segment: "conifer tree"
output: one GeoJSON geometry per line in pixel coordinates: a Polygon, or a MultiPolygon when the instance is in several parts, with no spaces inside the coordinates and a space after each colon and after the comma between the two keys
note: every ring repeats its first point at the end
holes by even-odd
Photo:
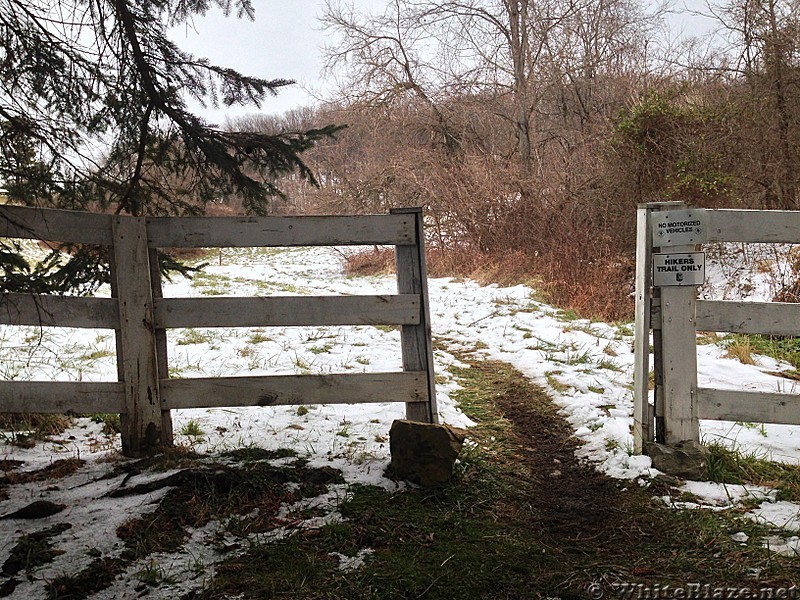
{"type": "MultiPolygon", "coordinates": [[[[230,193],[240,196],[247,211],[264,215],[272,198],[283,195],[274,182],[279,175],[295,171],[313,182],[313,175],[299,155],[322,137],[332,134],[336,127],[308,131],[272,134],[226,131],[191,113],[187,104],[191,99],[205,106],[259,105],[292,80],[251,77],[184,52],[168,36],[169,30],[218,6],[226,15],[254,19],[252,0],[56,0],[0,0],[0,184],[10,201],[32,205],[85,210],[107,210],[134,215],[201,213],[208,202],[230,193]]],[[[32,269],[24,267],[14,247],[6,243],[0,250],[0,289],[20,288],[18,275],[32,276],[32,269]]]]}

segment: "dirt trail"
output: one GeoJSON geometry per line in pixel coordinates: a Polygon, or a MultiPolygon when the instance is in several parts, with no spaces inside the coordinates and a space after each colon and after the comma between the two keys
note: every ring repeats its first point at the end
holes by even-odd
{"type": "Polygon", "coordinates": [[[542,390],[531,397],[532,386],[497,379],[499,393],[495,400],[507,420],[513,423],[521,446],[520,455],[536,484],[532,488],[531,502],[542,532],[554,540],[578,540],[610,533],[620,518],[620,493],[616,482],[596,471],[593,467],[578,460],[575,453],[578,444],[569,427],[542,390]]]}

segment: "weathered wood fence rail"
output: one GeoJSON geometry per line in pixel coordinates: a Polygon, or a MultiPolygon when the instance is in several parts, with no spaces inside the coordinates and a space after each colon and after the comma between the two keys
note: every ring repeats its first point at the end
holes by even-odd
{"type": "Polygon", "coordinates": [[[697,300],[695,286],[655,286],[653,279],[653,253],[692,253],[703,242],[800,243],[800,211],[713,210],[688,209],[684,203],[649,203],[640,207],[638,214],[635,365],[634,378],[634,437],[637,452],[650,441],[672,444],[686,440],[699,440],[699,419],[776,423],[800,425],[800,394],[699,388],[697,382],[697,331],[765,334],[783,336],[800,336],[800,304],[697,300]],[[697,238],[677,235],[675,240],[667,240],[654,235],[654,221],[669,221],[670,215],[690,215],[688,222],[697,224],[697,238]],[[653,334],[654,402],[649,402],[649,347],[651,330],[653,334]]]}
{"type": "Polygon", "coordinates": [[[112,275],[112,298],[75,297],[11,293],[0,294],[0,324],[116,329],[118,382],[0,381],[0,412],[117,413],[121,415],[123,452],[128,455],[142,455],[172,442],[171,409],[231,406],[263,406],[336,403],[405,402],[407,419],[436,423],[437,413],[429,316],[422,215],[421,209],[398,209],[386,215],[282,217],[167,217],[143,218],[0,205],[0,237],[31,239],[108,246],[112,275]],[[219,298],[163,298],[157,256],[157,248],[335,246],[370,244],[396,246],[398,295],[219,298]],[[345,325],[400,325],[403,371],[384,373],[169,379],[166,334],[168,328],[209,327],[338,326],[345,325]]]}

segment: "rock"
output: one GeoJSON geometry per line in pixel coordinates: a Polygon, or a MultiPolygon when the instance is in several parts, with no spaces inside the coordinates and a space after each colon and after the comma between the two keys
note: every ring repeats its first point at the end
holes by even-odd
{"type": "Polygon", "coordinates": [[[662,472],[655,476],[654,481],[671,487],[675,487],[679,485],[680,481],[675,477],[662,472]]]}
{"type": "Polygon", "coordinates": [[[390,430],[390,444],[391,460],[390,471],[392,475],[426,487],[440,485],[450,480],[455,461],[462,447],[466,432],[448,426],[414,422],[403,420],[395,420],[390,430]]]}
{"type": "Polygon", "coordinates": [[[646,453],[651,457],[653,467],[667,474],[685,479],[702,481],[707,479],[707,460],[708,450],[698,442],[687,440],[671,446],[655,443],[647,444],[646,453]]]}

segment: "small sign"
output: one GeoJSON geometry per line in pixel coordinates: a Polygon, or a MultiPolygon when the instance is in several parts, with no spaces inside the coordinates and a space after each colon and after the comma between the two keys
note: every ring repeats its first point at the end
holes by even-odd
{"type": "Polygon", "coordinates": [[[705,252],[695,252],[691,253],[653,254],[653,287],[678,286],[698,286],[703,284],[705,275],[705,252]]]}
{"type": "Polygon", "coordinates": [[[690,210],[658,211],[652,213],[652,234],[654,247],[663,247],[698,244],[705,242],[707,227],[707,217],[705,209],[688,209],[690,210]]]}

